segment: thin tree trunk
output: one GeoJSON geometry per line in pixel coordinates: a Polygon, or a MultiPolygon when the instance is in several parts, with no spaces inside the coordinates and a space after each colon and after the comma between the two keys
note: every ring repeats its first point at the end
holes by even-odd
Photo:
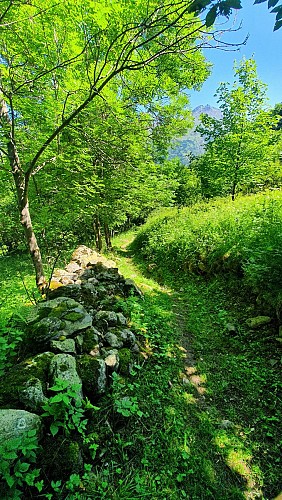
{"type": "Polygon", "coordinates": [[[95,215],[94,220],[94,224],[93,222],[94,227],[95,237],[96,247],[99,252],[101,251],[102,247],[102,243],[101,228],[99,219],[98,215],[95,215]]]}
{"type": "Polygon", "coordinates": [[[104,227],[105,237],[107,249],[112,249],[111,239],[111,235],[108,224],[104,224],[104,227]]]}
{"type": "Polygon", "coordinates": [[[12,140],[8,142],[8,150],[9,160],[15,184],[17,194],[20,217],[20,221],[23,227],[27,244],[32,260],[36,276],[36,284],[38,289],[42,294],[45,291],[47,284],[44,272],[40,250],[33,229],[29,209],[29,205],[27,192],[29,177],[26,177],[20,166],[19,160],[15,145],[12,140]]]}

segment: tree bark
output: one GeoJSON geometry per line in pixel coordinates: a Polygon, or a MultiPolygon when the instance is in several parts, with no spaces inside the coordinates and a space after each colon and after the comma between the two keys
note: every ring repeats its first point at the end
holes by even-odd
{"type": "Polygon", "coordinates": [[[98,215],[95,215],[94,220],[94,224],[93,222],[95,235],[96,247],[98,251],[99,252],[100,252],[102,248],[102,241],[101,228],[99,219],[98,215]]]}
{"type": "Polygon", "coordinates": [[[38,290],[42,293],[46,292],[47,282],[45,278],[41,254],[33,229],[29,210],[28,191],[28,187],[31,173],[27,173],[25,174],[21,166],[14,138],[14,113],[12,105],[12,101],[10,98],[11,113],[11,117],[10,117],[7,105],[3,95],[0,92],[0,119],[4,126],[4,134],[7,140],[7,153],[12,174],[14,179],[16,190],[20,217],[20,221],[23,227],[26,241],[32,260],[36,276],[36,283],[38,290]]]}
{"type": "Polygon", "coordinates": [[[104,230],[106,243],[107,249],[112,249],[111,239],[111,235],[108,224],[104,224],[104,230]]]}
{"type": "Polygon", "coordinates": [[[47,282],[45,277],[44,272],[41,254],[34,231],[32,225],[29,209],[28,194],[27,196],[28,189],[28,185],[30,177],[26,176],[20,166],[19,158],[17,152],[14,142],[11,139],[8,143],[8,152],[9,160],[15,184],[18,202],[20,217],[20,221],[23,227],[26,241],[32,260],[36,276],[36,283],[38,290],[42,293],[44,293],[47,286],[47,282]]]}

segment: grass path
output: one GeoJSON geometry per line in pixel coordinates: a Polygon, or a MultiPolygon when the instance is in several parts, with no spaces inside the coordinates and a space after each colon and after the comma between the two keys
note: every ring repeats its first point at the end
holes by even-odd
{"type": "MultiPolygon", "coordinates": [[[[163,399],[158,411],[162,413],[159,431],[153,433],[143,456],[148,469],[146,475],[141,463],[140,475],[144,498],[161,499],[213,499],[217,500],[256,499],[272,500],[282,489],[280,420],[281,416],[281,375],[281,355],[274,340],[275,333],[269,327],[259,331],[249,331],[245,325],[245,319],[257,313],[256,307],[247,301],[239,282],[233,284],[218,280],[208,283],[200,279],[180,279],[170,276],[159,276],[158,282],[148,276],[148,270],[128,253],[127,246],[133,238],[133,234],[119,237],[116,241],[115,259],[122,273],[135,280],[145,294],[142,314],[145,315],[145,329],[152,352],[141,376],[145,383],[150,374],[158,371],[158,389],[163,399]],[[155,456],[152,452],[153,441],[161,438],[164,457],[155,456]],[[172,432],[171,440],[163,439],[163,433],[172,432]],[[159,459],[158,474],[152,472],[159,459]],[[236,332],[229,332],[230,324],[234,325],[236,332]],[[161,322],[164,332],[158,330],[161,322]]],[[[136,391],[141,407],[144,396],[144,389],[136,391]]],[[[151,413],[157,395],[153,391],[151,413]]],[[[148,404],[144,404],[144,414],[148,413],[148,404]]],[[[138,459],[133,467],[138,469],[138,459]]],[[[143,498],[127,496],[123,498],[143,498]]]]}

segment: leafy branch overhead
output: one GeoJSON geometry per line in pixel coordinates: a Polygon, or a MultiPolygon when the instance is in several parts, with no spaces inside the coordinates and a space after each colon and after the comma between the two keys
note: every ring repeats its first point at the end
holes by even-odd
{"type": "MultiPolygon", "coordinates": [[[[208,12],[205,18],[205,23],[206,27],[211,27],[214,23],[216,19],[220,14],[228,18],[232,12],[232,9],[242,9],[242,4],[241,0],[229,0],[213,2],[210,0],[195,0],[190,8],[191,11],[198,14],[202,12],[209,7],[210,7],[208,12]]],[[[278,30],[282,25],[282,4],[278,5],[279,0],[255,0],[253,4],[259,4],[268,1],[268,9],[272,9],[271,12],[276,14],[276,19],[274,27],[274,31],[278,30]]]]}
{"type": "Polygon", "coordinates": [[[271,13],[275,13],[276,15],[276,21],[274,27],[274,31],[278,30],[282,25],[282,4],[278,5],[276,4],[280,1],[278,0],[255,0],[254,4],[259,4],[268,1],[268,8],[271,9],[271,13]]]}

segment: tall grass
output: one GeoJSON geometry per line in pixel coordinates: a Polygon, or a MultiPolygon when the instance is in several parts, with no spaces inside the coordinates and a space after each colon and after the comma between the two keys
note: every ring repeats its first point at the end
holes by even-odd
{"type": "Polygon", "coordinates": [[[254,292],[265,297],[275,305],[282,291],[281,271],[282,267],[282,193],[278,191],[261,193],[261,194],[239,197],[234,203],[227,199],[218,199],[208,202],[203,202],[182,209],[168,208],[155,212],[140,230],[133,244],[133,248],[138,251],[153,264],[157,265],[162,270],[168,269],[178,273],[196,273],[208,275],[219,273],[234,273],[243,277],[246,283],[251,286],[254,292]]]}

